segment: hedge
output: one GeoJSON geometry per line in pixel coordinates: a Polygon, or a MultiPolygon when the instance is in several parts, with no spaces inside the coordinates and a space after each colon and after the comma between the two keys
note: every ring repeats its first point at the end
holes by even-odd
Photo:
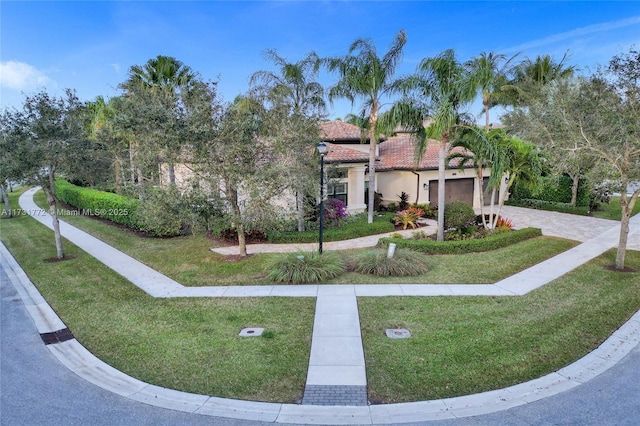
{"type": "MultiPolygon", "coordinates": [[[[323,241],[327,242],[344,240],[392,232],[396,229],[389,219],[394,215],[388,214],[374,217],[374,223],[368,224],[366,218],[345,224],[338,228],[331,228],[323,230],[323,241]]],[[[268,241],[272,243],[309,243],[318,241],[318,229],[313,231],[295,232],[268,232],[267,237],[268,241]]]]}
{"type": "Polygon", "coordinates": [[[394,238],[383,238],[379,240],[379,244],[386,246],[392,242],[396,244],[398,248],[405,248],[428,254],[457,254],[489,251],[508,246],[535,237],[541,236],[543,232],[538,228],[523,228],[525,229],[515,230],[508,232],[503,232],[480,239],[475,239],[455,241],[448,241],[440,242],[427,239],[418,240],[394,238]]]}
{"type": "Polygon", "coordinates": [[[101,191],[89,188],[76,186],[59,178],[56,182],[56,195],[58,199],[67,204],[78,209],[83,214],[100,217],[135,229],[140,229],[138,217],[136,215],[139,204],[139,200],[130,198],[116,194],[101,191]]]}
{"type": "Polygon", "coordinates": [[[586,216],[590,214],[590,210],[588,206],[574,206],[569,203],[564,203],[552,202],[535,199],[521,199],[517,200],[509,200],[504,203],[507,205],[516,206],[537,209],[542,210],[555,211],[559,212],[586,216]]]}

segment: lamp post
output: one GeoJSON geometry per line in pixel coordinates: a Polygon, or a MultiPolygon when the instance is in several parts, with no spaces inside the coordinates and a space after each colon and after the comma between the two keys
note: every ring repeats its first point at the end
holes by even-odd
{"type": "Polygon", "coordinates": [[[320,141],[317,145],[317,149],[320,155],[320,197],[319,220],[319,254],[322,254],[323,250],[323,236],[324,214],[324,157],[327,152],[327,148],[326,143],[320,141]]]}

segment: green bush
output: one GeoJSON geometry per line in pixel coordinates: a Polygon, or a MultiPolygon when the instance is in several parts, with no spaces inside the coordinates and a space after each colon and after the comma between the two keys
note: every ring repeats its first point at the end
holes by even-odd
{"type": "Polygon", "coordinates": [[[458,229],[462,229],[474,223],[476,218],[476,215],[472,206],[461,201],[454,201],[445,205],[444,224],[445,229],[449,229],[453,228],[458,229]]]}
{"type": "Polygon", "coordinates": [[[59,200],[79,210],[81,214],[100,217],[126,226],[131,228],[138,229],[137,214],[139,203],[138,199],[133,199],[116,194],[100,191],[94,189],[75,186],[59,178],[56,182],[56,195],[59,200]]]}
{"type": "MultiPolygon", "coordinates": [[[[548,176],[542,179],[542,184],[535,192],[523,186],[519,186],[517,182],[511,189],[510,194],[510,199],[514,200],[533,199],[553,203],[565,203],[569,204],[571,201],[571,190],[573,183],[572,179],[567,176],[548,176]]],[[[585,179],[581,179],[579,182],[576,206],[589,206],[590,198],[592,187],[585,179]]]]}
{"type": "MultiPolygon", "coordinates": [[[[328,242],[331,241],[338,241],[391,232],[395,229],[390,220],[394,215],[389,213],[379,214],[374,216],[374,223],[368,224],[366,215],[360,215],[356,218],[349,217],[343,220],[339,228],[324,229],[323,233],[323,240],[328,242]]],[[[296,232],[267,231],[267,240],[272,243],[306,243],[318,241],[318,230],[312,230],[313,231],[296,232]]]]}
{"type": "Polygon", "coordinates": [[[349,263],[351,269],[359,273],[386,277],[405,276],[413,276],[423,274],[428,271],[428,266],[424,255],[411,250],[397,250],[392,258],[387,258],[387,250],[374,249],[360,252],[352,256],[349,263]]]}
{"type": "Polygon", "coordinates": [[[342,259],[337,253],[331,252],[325,252],[321,254],[318,252],[305,252],[299,251],[295,253],[289,253],[281,256],[274,261],[269,266],[268,278],[276,282],[299,284],[309,284],[321,282],[338,276],[344,272],[345,265],[342,259]]]}
{"type": "Polygon", "coordinates": [[[385,246],[392,242],[397,244],[397,248],[406,248],[423,253],[432,254],[456,254],[489,251],[504,247],[532,238],[537,237],[542,235],[541,230],[537,228],[524,228],[524,229],[507,232],[495,233],[481,239],[472,239],[457,241],[448,241],[440,242],[432,240],[421,240],[405,239],[401,240],[386,238],[380,239],[379,244],[385,246]]]}
{"type": "Polygon", "coordinates": [[[580,215],[589,215],[590,211],[588,206],[574,206],[569,203],[562,203],[546,201],[535,199],[520,199],[518,200],[509,200],[504,203],[507,205],[515,206],[552,211],[580,215]]]}

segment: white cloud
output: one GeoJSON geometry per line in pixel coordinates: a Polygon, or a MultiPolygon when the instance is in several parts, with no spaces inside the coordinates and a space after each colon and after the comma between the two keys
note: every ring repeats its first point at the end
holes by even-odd
{"type": "Polygon", "coordinates": [[[120,64],[118,63],[114,63],[110,64],[113,69],[114,69],[117,74],[120,74],[120,64]]]}
{"type": "Polygon", "coordinates": [[[0,62],[0,86],[16,90],[32,90],[49,85],[54,84],[53,80],[48,77],[45,73],[26,63],[15,61],[0,62]]]}
{"type": "Polygon", "coordinates": [[[569,31],[552,35],[505,49],[503,51],[524,51],[530,49],[557,43],[571,39],[579,39],[590,35],[609,31],[630,26],[640,25],[640,16],[636,16],[616,21],[597,24],[595,24],[579,28],[569,31]]]}

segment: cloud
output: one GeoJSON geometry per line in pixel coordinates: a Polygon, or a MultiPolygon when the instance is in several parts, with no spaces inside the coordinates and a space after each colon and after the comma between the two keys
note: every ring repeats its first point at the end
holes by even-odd
{"type": "Polygon", "coordinates": [[[48,77],[45,73],[26,63],[15,61],[0,62],[0,86],[15,90],[30,90],[49,85],[55,84],[53,80],[48,77]]]}
{"type": "Polygon", "coordinates": [[[524,51],[530,49],[553,44],[570,39],[578,39],[590,35],[609,31],[620,28],[637,25],[640,25],[640,16],[636,16],[616,21],[590,25],[565,32],[552,35],[542,38],[530,41],[517,46],[513,46],[503,51],[524,51]]]}
{"type": "Polygon", "coordinates": [[[117,74],[121,74],[120,73],[121,68],[119,63],[113,63],[109,65],[114,69],[117,74]]]}

